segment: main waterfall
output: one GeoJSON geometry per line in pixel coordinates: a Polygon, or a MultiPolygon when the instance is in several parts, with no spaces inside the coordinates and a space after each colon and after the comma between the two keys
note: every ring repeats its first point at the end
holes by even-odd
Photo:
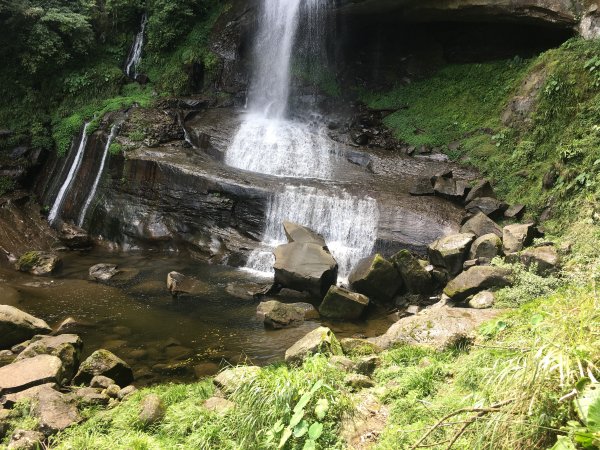
{"type": "MultiPolygon", "coordinates": [[[[327,0],[263,0],[254,51],[254,69],[249,89],[246,116],[226,154],[225,161],[228,165],[241,169],[281,177],[332,180],[338,150],[335,143],[327,137],[325,127],[321,124],[299,119],[290,119],[288,115],[288,102],[291,90],[291,69],[295,50],[300,45],[316,58],[321,48],[327,0]],[[303,31],[303,43],[296,42],[299,31],[303,31]]],[[[285,219],[319,231],[325,238],[338,263],[340,276],[345,277],[357,261],[371,252],[375,242],[379,215],[376,201],[370,197],[358,198],[337,187],[289,186],[272,195],[261,246],[250,255],[246,267],[254,271],[271,272],[273,263],[272,248],[286,241],[281,225],[285,219]]],[[[315,116],[314,111],[305,111],[302,117],[315,116]]]]}

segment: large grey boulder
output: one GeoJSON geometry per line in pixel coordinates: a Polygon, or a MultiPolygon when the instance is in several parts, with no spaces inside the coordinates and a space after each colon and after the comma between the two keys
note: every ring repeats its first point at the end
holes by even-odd
{"type": "Polygon", "coordinates": [[[17,270],[39,276],[52,274],[60,262],[60,258],[56,255],[48,252],[40,251],[31,251],[22,255],[17,262],[15,266],[17,270]]]}
{"type": "Polygon", "coordinates": [[[5,349],[10,348],[14,345],[27,340],[37,334],[46,334],[52,331],[46,322],[20,310],[12,306],[6,305],[0,305],[0,349],[5,349]]]}
{"type": "Polygon", "coordinates": [[[100,349],[91,354],[80,366],[78,371],[73,380],[73,384],[77,385],[82,384],[88,384],[96,375],[102,375],[112,379],[120,386],[124,387],[130,384],[133,380],[133,373],[131,367],[124,361],[109,351],[104,349],[100,349]]]}
{"type": "Polygon", "coordinates": [[[383,258],[379,253],[372,256],[362,259],[353,270],[349,277],[349,281],[353,290],[366,296],[373,301],[387,302],[391,301],[402,286],[402,278],[392,263],[383,258]]]}
{"type": "Polygon", "coordinates": [[[292,222],[284,221],[283,224],[284,231],[289,243],[295,242],[298,243],[310,243],[325,247],[326,243],[324,239],[321,235],[310,229],[301,225],[292,222]]]}
{"type": "Polygon", "coordinates": [[[539,274],[544,275],[548,275],[558,269],[560,261],[558,253],[554,247],[555,246],[542,246],[538,247],[530,248],[521,253],[520,258],[522,262],[526,267],[530,267],[531,265],[535,265],[539,274]]]}
{"type": "Polygon", "coordinates": [[[494,305],[495,301],[495,296],[493,292],[489,291],[481,291],[473,296],[468,302],[469,307],[476,309],[485,309],[490,308],[494,305]]]}
{"type": "Polygon", "coordinates": [[[484,197],[491,198],[495,198],[496,196],[494,191],[489,181],[483,180],[478,182],[475,186],[474,185],[465,199],[465,203],[469,203],[475,199],[484,197]]]}
{"type": "Polygon", "coordinates": [[[347,320],[351,320],[358,319],[364,312],[369,303],[369,298],[362,294],[353,292],[341,287],[331,286],[319,307],[319,311],[322,316],[330,319],[347,320]]]}
{"type": "Polygon", "coordinates": [[[498,237],[502,237],[502,231],[496,223],[483,213],[479,212],[474,216],[467,221],[463,225],[460,230],[461,233],[471,233],[478,237],[482,236],[486,234],[492,233],[498,236],[498,237]]]}
{"type": "Polygon", "coordinates": [[[62,243],[66,246],[71,249],[86,249],[90,248],[94,244],[90,236],[86,231],[81,228],[71,224],[63,222],[60,229],[60,234],[59,238],[62,243]]]}
{"type": "Polygon", "coordinates": [[[424,295],[430,295],[433,291],[433,281],[430,274],[421,264],[418,259],[407,250],[401,250],[390,258],[390,260],[394,265],[400,274],[405,286],[409,293],[424,295]]]}
{"type": "Polygon", "coordinates": [[[428,255],[432,264],[436,266],[444,267],[452,277],[462,271],[464,261],[466,260],[471,244],[475,238],[475,235],[471,233],[462,233],[458,234],[454,234],[440,238],[428,246],[428,255]]]}
{"type": "Polygon", "coordinates": [[[510,277],[511,271],[508,269],[490,266],[476,266],[462,273],[448,283],[443,292],[454,301],[462,301],[479,292],[487,289],[500,288],[512,285],[510,277]]]}
{"type": "Polygon", "coordinates": [[[285,362],[293,365],[302,363],[306,357],[319,353],[329,355],[342,355],[341,346],[333,333],[328,327],[320,327],[307,334],[292,346],[285,351],[285,362]]]}
{"type": "Polygon", "coordinates": [[[490,217],[496,217],[494,218],[502,217],[504,212],[508,208],[508,204],[491,197],[478,197],[469,202],[465,207],[468,213],[472,214],[476,214],[480,212],[490,217]]]}
{"type": "Polygon", "coordinates": [[[257,308],[257,313],[263,320],[265,326],[272,328],[277,329],[295,326],[299,326],[304,320],[304,311],[290,304],[286,304],[275,300],[268,300],[270,301],[261,302],[257,308]]]}
{"type": "Polygon", "coordinates": [[[63,378],[63,368],[61,360],[58,357],[50,355],[39,355],[32,358],[21,360],[0,368],[0,396],[7,394],[23,391],[32,387],[48,383],[62,384],[63,378]]]}
{"type": "Polygon", "coordinates": [[[8,444],[8,450],[43,450],[43,443],[45,440],[45,435],[38,431],[18,429],[13,432],[10,442],[8,444]]]}
{"type": "Polygon", "coordinates": [[[533,223],[528,223],[526,224],[514,224],[508,225],[503,228],[503,250],[505,254],[509,254],[519,252],[525,247],[531,244],[535,234],[534,225],[533,223]]]}
{"type": "Polygon", "coordinates": [[[305,243],[293,242],[279,246],[274,250],[275,260],[274,268],[275,274],[274,281],[276,285],[295,290],[308,292],[316,298],[323,298],[330,286],[337,283],[338,264],[328,250],[323,246],[312,243],[305,243]]]}
{"type": "Polygon", "coordinates": [[[83,343],[79,336],[72,334],[63,334],[56,336],[34,336],[24,350],[17,356],[16,361],[34,357],[38,355],[51,355],[56,356],[62,361],[64,372],[64,377],[70,381],[79,365],[83,343]]]}
{"type": "Polygon", "coordinates": [[[495,257],[500,255],[502,251],[502,241],[495,233],[490,233],[479,237],[472,243],[469,255],[469,259],[474,260],[481,258],[491,261],[495,257]]]}
{"type": "Polygon", "coordinates": [[[32,403],[31,412],[32,416],[36,418],[38,422],[38,429],[46,435],[51,435],[63,430],[70,426],[80,422],[82,418],[78,411],[77,406],[72,396],[63,394],[48,386],[44,386],[39,389],[31,399],[32,403]]]}
{"type": "Polygon", "coordinates": [[[102,263],[91,266],[88,272],[90,280],[101,281],[107,281],[114,277],[118,272],[116,264],[105,263],[102,263]]]}

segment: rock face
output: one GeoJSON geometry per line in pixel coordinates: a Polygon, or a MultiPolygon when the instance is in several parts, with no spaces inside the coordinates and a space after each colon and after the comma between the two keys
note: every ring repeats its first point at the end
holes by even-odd
{"type": "Polygon", "coordinates": [[[497,235],[490,233],[479,237],[472,244],[469,255],[469,259],[473,260],[483,258],[490,260],[501,254],[502,248],[502,241],[497,235]]]}
{"type": "Polygon", "coordinates": [[[500,237],[502,236],[502,231],[498,225],[483,213],[479,212],[473,217],[468,220],[461,228],[461,233],[472,233],[478,237],[482,236],[486,234],[492,233],[500,237]]]}
{"type": "Polygon", "coordinates": [[[28,358],[8,365],[0,368],[0,396],[3,395],[21,391],[36,386],[48,383],[54,383],[61,384],[63,376],[63,368],[61,360],[58,357],[49,355],[40,355],[32,358],[28,358]]]}
{"type": "Polygon", "coordinates": [[[52,253],[40,251],[30,251],[21,256],[16,264],[16,269],[20,271],[29,273],[33,275],[38,275],[38,276],[51,274],[57,267],[60,262],[60,258],[52,253]]]}
{"type": "Polygon", "coordinates": [[[384,335],[370,340],[380,347],[386,349],[398,344],[421,345],[442,349],[473,338],[474,332],[481,324],[499,314],[499,310],[481,310],[443,306],[435,306],[424,310],[419,314],[402,319],[392,325],[384,335]]]}
{"type": "Polygon", "coordinates": [[[380,254],[362,259],[353,270],[349,277],[349,282],[354,290],[366,296],[373,301],[387,302],[391,301],[402,285],[402,280],[400,275],[393,264],[383,258],[380,254]]]}
{"type": "Polygon", "coordinates": [[[318,244],[293,242],[279,246],[274,250],[275,260],[274,268],[275,272],[274,282],[277,285],[295,290],[308,292],[316,298],[323,298],[330,286],[337,282],[338,264],[326,248],[318,244]]]}
{"type": "Polygon", "coordinates": [[[319,308],[320,314],[324,317],[332,319],[345,320],[351,320],[358,319],[364,312],[369,303],[369,298],[364,295],[350,291],[341,287],[331,286],[319,308]]]}
{"type": "Polygon", "coordinates": [[[289,243],[295,242],[300,243],[310,243],[325,247],[326,243],[323,237],[319,234],[308,228],[288,221],[284,221],[283,224],[284,231],[289,243]]]}
{"type": "Polygon", "coordinates": [[[131,367],[126,363],[108,350],[100,349],[91,354],[80,366],[78,371],[73,380],[73,384],[86,384],[90,382],[94,376],[103,375],[112,379],[121,387],[129,385],[133,380],[133,373],[131,367]]]}
{"type": "Polygon", "coordinates": [[[528,249],[523,252],[520,257],[523,264],[528,267],[534,264],[537,266],[537,271],[542,275],[548,275],[557,269],[559,265],[559,254],[553,246],[543,246],[528,249]]]}
{"type": "Polygon", "coordinates": [[[462,271],[464,261],[466,260],[471,244],[475,238],[475,235],[471,233],[460,233],[441,238],[433,242],[428,249],[428,253],[431,263],[437,266],[444,267],[452,277],[462,271]]]}
{"type": "Polygon", "coordinates": [[[291,364],[301,364],[304,359],[308,356],[318,353],[333,355],[342,355],[341,347],[332,331],[326,327],[320,327],[307,334],[286,351],[285,356],[286,363],[291,364]]]}
{"type": "Polygon", "coordinates": [[[433,291],[433,281],[429,272],[419,263],[418,259],[407,250],[402,250],[389,258],[399,272],[402,278],[402,280],[408,291],[410,293],[425,295],[430,295],[433,291]]]}
{"type": "Polygon", "coordinates": [[[276,329],[297,326],[303,322],[304,318],[304,311],[292,305],[279,302],[275,300],[269,300],[271,301],[261,302],[257,308],[257,314],[263,318],[265,326],[276,329]]]}
{"type": "Polygon", "coordinates": [[[118,273],[117,266],[114,264],[99,263],[89,268],[89,278],[93,280],[100,281],[108,281],[118,273]]]}
{"type": "Polygon", "coordinates": [[[514,224],[508,225],[503,228],[503,249],[505,254],[509,254],[521,251],[526,246],[530,244],[534,236],[534,223],[529,223],[527,224],[514,224]]]}
{"type": "Polygon", "coordinates": [[[14,307],[6,305],[0,305],[0,349],[10,348],[14,345],[29,339],[37,334],[46,334],[52,331],[46,322],[22,311],[14,307]]]}
{"type": "Polygon", "coordinates": [[[158,395],[154,394],[148,394],[142,401],[140,405],[140,411],[138,417],[139,422],[145,427],[153,425],[159,422],[164,418],[166,411],[166,407],[158,395]]]}
{"type": "Polygon", "coordinates": [[[512,284],[510,277],[511,273],[510,270],[489,266],[476,266],[462,273],[448,283],[443,292],[454,301],[462,301],[479,292],[491,288],[499,288],[508,286],[512,284]]]}
{"type": "Polygon", "coordinates": [[[34,357],[38,355],[52,355],[58,357],[62,362],[64,370],[64,375],[66,379],[70,380],[73,376],[79,364],[83,343],[79,336],[72,334],[62,334],[57,336],[35,336],[24,350],[17,356],[16,361],[34,357]]]}

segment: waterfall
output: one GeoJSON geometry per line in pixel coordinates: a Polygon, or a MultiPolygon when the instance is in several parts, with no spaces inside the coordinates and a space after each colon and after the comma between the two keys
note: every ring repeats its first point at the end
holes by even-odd
{"type": "Polygon", "coordinates": [[[60,210],[65,197],[68,192],[73,181],[79,170],[86,148],[88,137],[87,131],[89,124],[89,122],[84,125],[77,151],[70,169],[64,182],[60,189],[48,216],[48,222],[53,225],[60,215],[60,210]]]}
{"type": "MultiPolygon", "coordinates": [[[[332,180],[338,150],[336,145],[327,135],[323,124],[288,119],[287,114],[291,85],[291,67],[293,55],[300,53],[316,67],[321,63],[319,56],[323,53],[324,17],[328,0],[263,0],[254,52],[254,69],[249,89],[247,107],[248,111],[225,156],[225,163],[240,169],[282,177],[306,178],[332,180]],[[299,30],[303,30],[303,42],[295,43],[299,30]]],[[[273,258],[272,251],[274,247],[286,242],[282,222],[286,220],[306,226],[322,234],[338,263],[340,276],[345,278],[359,259],[369,255],[375,244],[379,214],[376,201],[368,196],[356,197],[342,189],[334,187],[320,188],[305,186],[286,186],[283,191],[273,195],[267,210],[266,224],[261,246],[250,255],[245,268],[254,271],[272,273],[273,258]]],[[[314,111],[305,111],[305,116],[315,116],[314,111]]]]}
{"type": "Polygon", "coordinates": [[[99,168],[95,178],[94,182],[90,191],[87,197],[83,207],[80,213],[78,221],[78,226],[82,227],[88,210],[95,195],[102,175],[109,150],[110,146],[112,142],[116,136],[118,131],[118,125],[112,125],[111,131],[107,139],[104,149],[99,168]]]}
{"type": "Polygon", "coordinates": [[[147,23],[147,16],[144,12],[141,23],[140,30],[136,35],[135,39],[128,56],[125,67],[125,74],[130,78],[134,80],[137,78],[138,74],[137,69],[141,60],[142,51],[144,43],[145,30],[147,23]]]}

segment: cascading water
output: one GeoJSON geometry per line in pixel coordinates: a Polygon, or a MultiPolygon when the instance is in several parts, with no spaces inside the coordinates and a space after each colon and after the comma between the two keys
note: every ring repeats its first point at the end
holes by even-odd
{"type": "Polygon", "coordinates": [[[87,144],[88,138],[87,130],[89,125],[88,121],[84,126],[76,154],[66,178],[60,189],[48,216],[48,220],[50,224],[54,224],[60,215],[62,205],[66,195],[68,193],[72,183],[78,172],[81,165],[87,144]]]}
{"type": "Polygon", "coordinates": [[[147,15],[143,14],[141,23],[140,30],[136,35],[134,42],[132,46],[127,60],[125,66],[125,74],[130,78],[134,80],[137,78],[138,74],[137,69],[141,60],[142,50],[143,50],[145,30],[147,23],[147,15]]]}
{"type": "MultiPolygon", "coordinates": [[[[311,42],[301,42],[303,52],[321,51],[319,39],[323,36],[323,18],[327,0],[263,0],[258,34],[255,46],[255,67],[248,95],[248,113],[226,154],[225,161],[228,165],[250,171],[284,177],[332,179],[337,147],[327,136],[323,126],[297,120],[291,120],[286,117],[291,86],[291,67],[296,37],[300,26],[304,26],[304,33],[311,42]]],[[[319,189],[306,186],[294,187],[286,186],[283,191],[274,195],[269,206],[262,245],[250,255],[246,268],[258,272],[271,272],[273,263],[272,248],[286,241],[281,222],[286,220],[312,228],[322,234],[339,265],[340,276],[344,279],[359,259],[369,255],[375,242],[379,215],[376,201],[370,197],[356,198],[340,188],[319,189]]]]}
{"type": "Polygon", "coordinates": [[[88,210],[92,202],[95,195],[103,172],[110,147],[113,141],[117,134],[118,130],[118,125],[116,124],[112,126],[111,131],[107,139],[104,149],[99,168],[93,184],[91,189],[87,197],[78,219],[78,226],[82,227],[88,210]]]}

